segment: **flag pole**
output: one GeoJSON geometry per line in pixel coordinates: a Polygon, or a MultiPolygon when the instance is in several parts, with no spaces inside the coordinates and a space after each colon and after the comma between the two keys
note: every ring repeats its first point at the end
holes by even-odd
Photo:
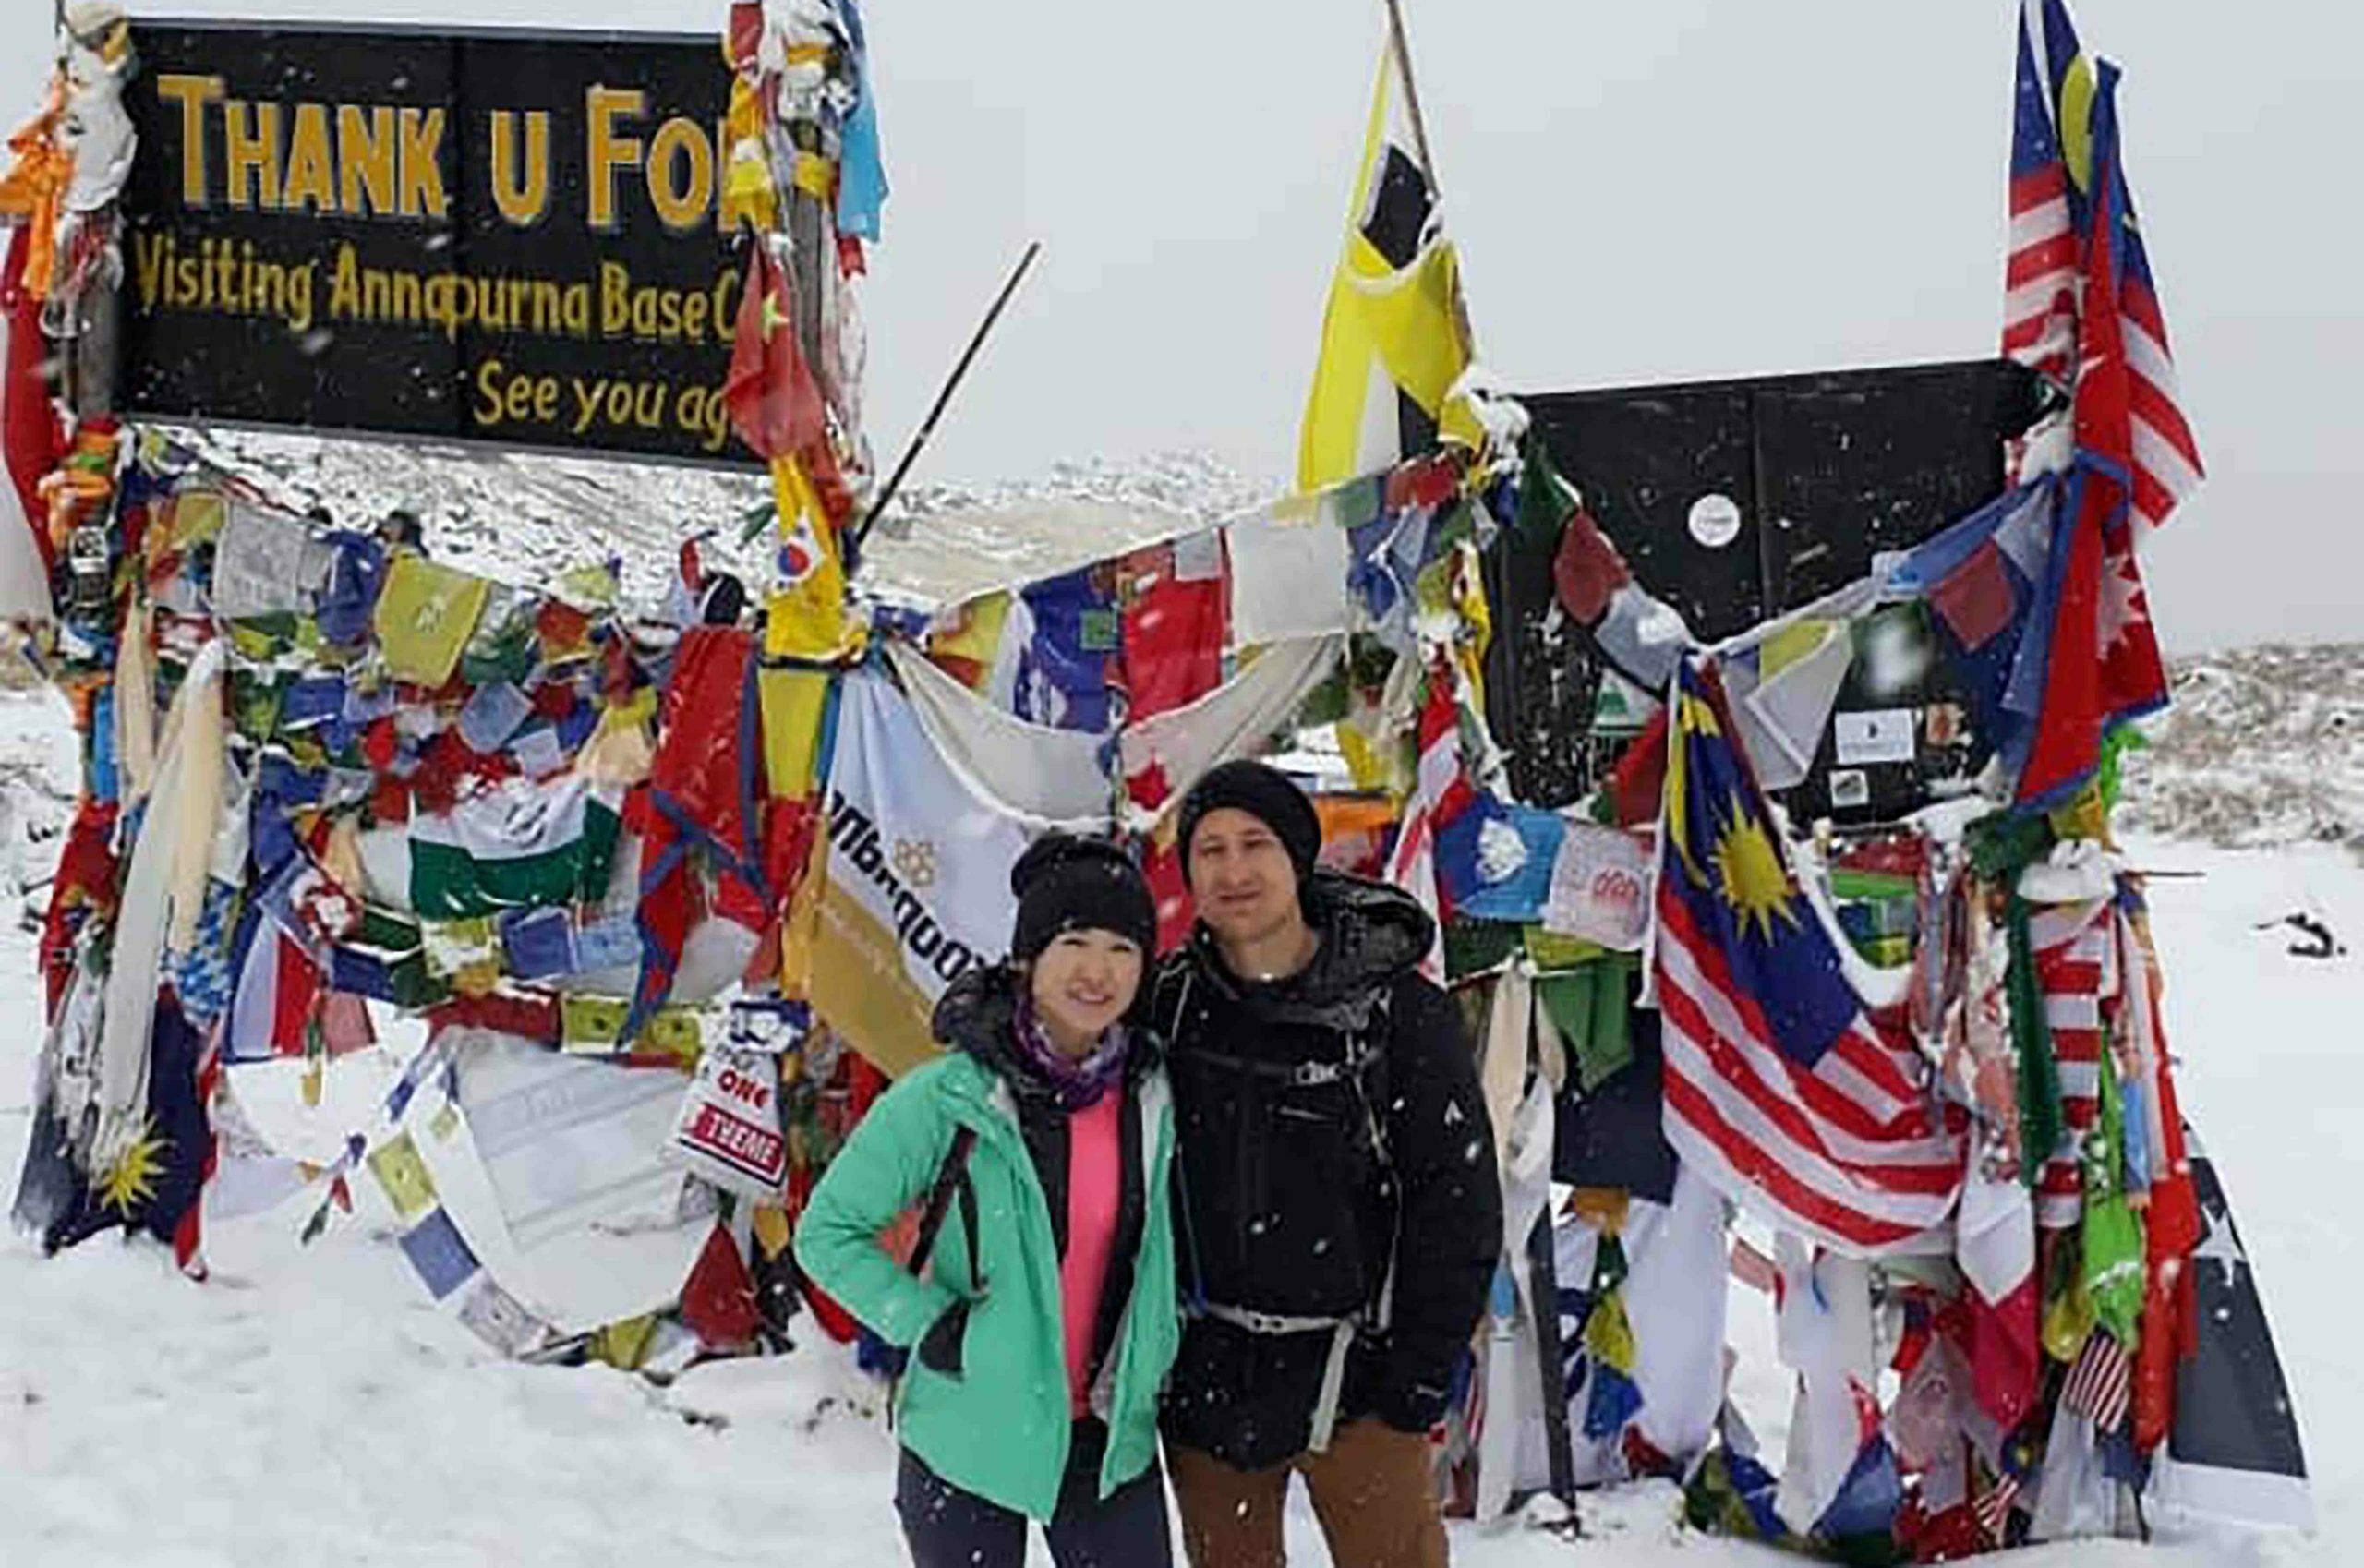
{"type": "Polygon", "coordinates": [[[857,549],[898,491],[928,440],[987,338],[1042,250],[1042,241],[1031,241],[962,354],[884,488],[850,535],[850,549],[857,549]]]}
{"type": "Polygon", "coordinates": [[[1441,200],[1441,191],[1411,61],[1400,0],[1384,0],[1389,19],[1392,48],[1405,90],[1407,110],[1423,174],[1428,181],[1432,198],[1441,200]]]}

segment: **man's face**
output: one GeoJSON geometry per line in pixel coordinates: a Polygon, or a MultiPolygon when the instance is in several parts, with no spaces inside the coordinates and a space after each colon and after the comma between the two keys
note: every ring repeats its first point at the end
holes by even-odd
{"type": "Polygon", "coordinates": [[[1188,870],[1198,916],[1220,942],[1227,946],[1248,944],[1276,935],[1302,923],[1295,866],[1278,836],[1260,818],[1236,808],[1216,808],[1200,818],[1189,842],[1188,870]]]}

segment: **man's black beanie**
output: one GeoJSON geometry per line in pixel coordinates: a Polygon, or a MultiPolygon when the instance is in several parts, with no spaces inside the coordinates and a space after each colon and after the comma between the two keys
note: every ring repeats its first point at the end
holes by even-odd
{"type": "Polygon", "coordinates": [[[1210,811],[1227,808],[1242,811],[1269,826],[1290,858],[1300,884],[1311,875],[1321,846],[1321,827],[1310,801],[1290,778],[1268,765],[1240,758],[1219,765],[1201,777],[1187,793],[1180,810],[1178,844],[1187,882],[1191,842],[1198,825],[1210,811]]]}
{"type": "Polygon", "coordinates": [[[1157,921],[1155,904],[1144,877],[1123,850],[1111,842],[1053,832],[1031,844],[1013,868],[1010,884],[1019,903],[1011,943],[1011,957],[1021,961],[1036,959],[1059,935],[1079,930],[1106,930],[1133,941],[1146,957],[1155,954],[1157,921]]]}

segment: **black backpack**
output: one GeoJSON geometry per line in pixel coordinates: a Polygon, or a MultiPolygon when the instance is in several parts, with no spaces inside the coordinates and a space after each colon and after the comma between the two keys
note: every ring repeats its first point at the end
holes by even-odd
{"type": "Polygon", "coordinates": [[[1185,1295],[1194,1308],[1208,1305],[1203,1261],[1212,1248],[1229,1248],[1242,1268],[1271,1276],[1272,1294],[1266,1301],[1224,1304],[1296,1312],[1361,1313],[1368,1322],[1381,1319],[1401,1206],[1387,1130],[1393,987],[1378,986],[1339,1030],[1344,1047],[1333,1058],[1276,1063],[1222,1050],[1185,1029],[1193,986],[1202,983],[1187,960],[1160,973],[1152,995],[1152,1017],[1169,1043],[1169,1067],[1180,1095],[1194,1078],[1225,1085],[1243,1119],[1236,1161],[1219,1178],[1245,1227],[1238,1236],[1197,1235],[1187,1162],[1176,1161],[1185,1295]],[[1264,1209],[1282,1225],[1293,1207],[1303,1219],[1312,1189],[1328,1189],[1342,1198],[1333,1215],[1351,1222],[1349,1236],[1324,1235],[1319,1253],[1329,1269],[1260,1268],[1250,1259],[1265,1242],[1264,1209]],[[1388,1236],[1381,1255],[1364,1257],[1363,1223],[1375,1201],[1388,1236]],[[1347,1302],[1341,1292],[1324,1290],[1322,1276],[1350,1263],[1358,1279],[1361,1300],[1347,1302]]]}

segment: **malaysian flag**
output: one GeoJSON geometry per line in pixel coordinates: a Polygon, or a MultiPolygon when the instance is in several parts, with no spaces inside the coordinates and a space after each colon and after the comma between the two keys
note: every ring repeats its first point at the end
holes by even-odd
{"type": "Polygon", "coordinates": [[[2113,142],[2116,68],[2083,53],[2063,0],[2024,0],[2018,42],[2003,353],[2081,394],[2094,366],[2093,336],[2080,318],[2085,305],[2112,315],[2131,404],[2132,510],[2151,525],[2160,525],[2204,476],[2197,445],[2178,403],[2177,378],[2153,277],[2113,142]],[[2094,296],[2095,264],[2113,273],[2114,310],[2094,296]]]}
{"type": "Polygon", "coordinates": [[[1924,1093],[1917,1058],[1875,1028],[1846,974],[1837,946],[1795,881],[1754,776],[1737,745],[1719,680],[1687,660],[1679,672],[1665,796],[1655,969],[1665,1055],[1663,1128],[1681,1159],[1720,1191],[1783,1228],[1858,1258],[1948,1248],[1937,1232],[1954,1212],[1964,1163],[1960,1124],[1924,1093]]]}

